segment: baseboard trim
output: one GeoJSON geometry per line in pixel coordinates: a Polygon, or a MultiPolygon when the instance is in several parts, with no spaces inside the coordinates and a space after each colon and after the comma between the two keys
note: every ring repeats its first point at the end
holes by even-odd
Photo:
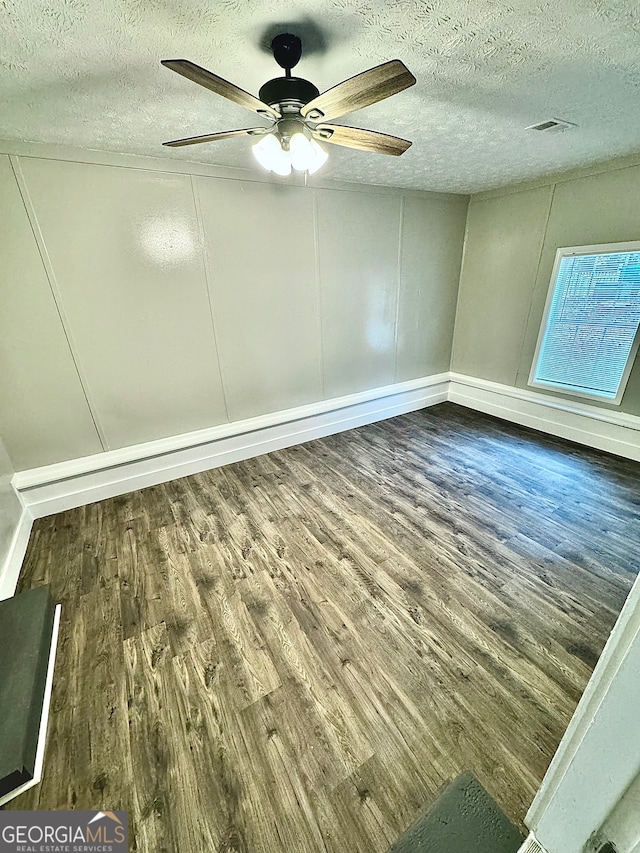
{"type": "Polygon", "coordinates": [[[16,528],[8,554],[0,573],[0,600],[4,600],[13,596],[26,552],[33,523],[33,516],[27,508],[23,508],[22,514],[16,528]]]}
{"type": "Polygon", "coordinates": [[[533,832],[530,832],[527,838],[521,847],[519,848],[518,853],[547,853],[535,836],[533,832]]]}
{"type": "Polygon", "coordinates": [[[446,401],[448,396],[448,374],[439,374],[247,420],[26,471],[15,474],[12,483],[33,519],[41,517],[270,452],[446,401]]]}
{"type": "Polygon", "coordinates": [[[633,460],[640,461],[640,417],[612,411],[456,373],[443,373],[207,429],[16,473],[12,481],[26,511],[5,569],[0,576],[0,598],[12,594],[27,543],[32,520],[87,504],[343,431],[449,400],[460,405],[633,460]]]}
{"type": "Polygon", "coordinates": [[[633,460],[640,461],[640,417],[635,416],[577,402],[569,402],[556,397],[451,372],[448,399],[452,402],[525,426],[633,460]]]}

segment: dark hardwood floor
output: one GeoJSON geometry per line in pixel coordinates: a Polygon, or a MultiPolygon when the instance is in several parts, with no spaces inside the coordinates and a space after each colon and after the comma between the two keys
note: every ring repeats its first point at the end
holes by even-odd
{"type": "Polygon", "coordinates": [[[36,521],[19,588],[49,583],[63,607],[44,780],[11,804],[11,808],[124,808],[130,813],[131,849],[148,853],[322,853],[385,852],[446,780],[469,768],[512,818],[521,823],[638,570],[640,465],[536,434],[447,404],[36,521]]]}

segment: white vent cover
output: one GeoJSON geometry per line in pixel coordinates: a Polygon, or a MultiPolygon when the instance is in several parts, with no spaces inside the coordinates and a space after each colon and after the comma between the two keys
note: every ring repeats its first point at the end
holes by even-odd
{"type": "Polygon", "coordinates": [[[559,131],[578,126],[573,123],[568,121],[555,118],[552,118],[525,128],[528,130],[547,131],[545,132],[554,131],[559,131]]]}
{"type": "Polygon", "coordinates": [[[519,848],[518,853],[546,853],[545,849],[541,846],[537,840],[532,831],[525,841],[523,845],[519,848]]]}

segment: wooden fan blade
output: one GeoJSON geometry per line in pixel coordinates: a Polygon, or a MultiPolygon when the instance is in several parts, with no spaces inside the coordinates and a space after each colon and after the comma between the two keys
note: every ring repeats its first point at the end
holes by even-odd
{"type": "Polygon", "coordinates": [[[392,60],[354,76],[324,92],[306,104],[301,111],[302,116],[314,120],[331,120],[385,99],[415,84],[417,80],[400,60],[392,60]]]}
{"type": "Polygon", "coordinates": [[[171,147],[178,147],[215,141],[223,139],[245,135],[260,135],[268,131],[270,128],[258,127],[248,128],[228,131],[180,139],[163,143],[164,146],[171,147]]]}
{"type": "Polygon", "coordinates": [[[374,131],[340,125],[322,124],[314,128],[312,132],[315,138],[322,141],[356,149],[395,156],[399,156],[411,146],[412,142],[404,139],[374,131]]]}
{"type": "Polygon", "coordinates": [[[269,118],[281,118],[279,111],[240,88],[207,70],[187,60],[181,59],[174,60],[162,60],[161,64],[206,88],[244,107],[269,118]]]}

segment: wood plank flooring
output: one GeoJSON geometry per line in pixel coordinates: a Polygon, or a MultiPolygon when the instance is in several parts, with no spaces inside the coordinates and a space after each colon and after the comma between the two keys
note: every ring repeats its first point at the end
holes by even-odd
{"type": "Polygon", "coordinates": [[[465,768],[471,770],[511,817],[521,823],[638,570],[640,465],[528,432],[447,404],[36,521],[19,586],[23,589],[49,582],[63,607],[44,780],[12,804],[13,808],[128,809],[133,851],[173,853],[379,853],[385,852],[444,783],[465,768]]]}

